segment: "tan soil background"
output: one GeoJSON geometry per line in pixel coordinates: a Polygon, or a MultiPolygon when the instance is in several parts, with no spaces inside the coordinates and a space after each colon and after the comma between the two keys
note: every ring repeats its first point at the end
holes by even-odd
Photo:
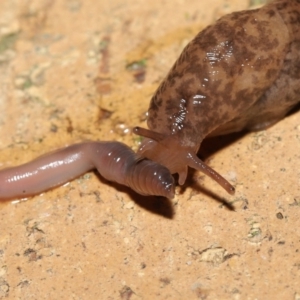
{"type": "MultiPolygon", "coordinates": [[[[4,202],[0,209],[0,298],[13,299],[288,299],[300,299],[300,116],[299,112],[288,117],[266,131],[239,136],[218,138],[204,144],[203,151],[206,161],[234,184],[237,190],[235,196],[229,196],[216,184],[199,173],[191,172],[185,187],[176,189],[176,197],[171,201],[160,198],[139,196],[126,189],[104,181],[92,172],[64,186],[24,201],[4,202]]],[[[92,0],[0,0],[0,168],[20,164],[51,150],[82,140],[119,140],[137,150],[140,139],[131,133],[131,128],[136,125],[145,126],[146,113],[151,96],[187,42],[202,28],[217,18],[231,11],[246,9],[253,5],[246,1],[190,1],[92,0]]]]}

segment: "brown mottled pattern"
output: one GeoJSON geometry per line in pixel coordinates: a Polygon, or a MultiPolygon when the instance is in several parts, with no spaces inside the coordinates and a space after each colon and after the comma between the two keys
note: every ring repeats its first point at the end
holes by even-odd
{"type": "Polygon", "coordinates": [[[299,101],[298,95],[300,83],[300,59],[299,55],[300,43],[300,1],[294,0],[278,0],[256,10],[237,12],[223,17],[213,25],[208,27],[201,32],[188,44],[151,100],[149,111],[148,125],[150,129],[163,133],[177,136],[181,143],[197,150],[203,139],[210,134],[222,134],[245,129],[256,129],[263,128],[279,120],[299,101]]]}

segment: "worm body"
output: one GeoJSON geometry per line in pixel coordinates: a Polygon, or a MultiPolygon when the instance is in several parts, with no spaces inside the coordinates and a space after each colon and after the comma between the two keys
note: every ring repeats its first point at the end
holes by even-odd
{"type": "Polygon", "coordinates": [[[28,163],[15,167],[5,169],[0,171],[0,199],[22,198],[42,193],[44,191],[63,184],[91,170],[96,168],[101,175],[107,180],[116,182],[127,186],[139,193],[145,195],[158,195],[171,198],[174,196],[174,180],[167,168],[146,159],[142,159],[138,156],[126,145],[118,142],[86,142],[72,145],[55,151],[40,157],[28,163]]]}

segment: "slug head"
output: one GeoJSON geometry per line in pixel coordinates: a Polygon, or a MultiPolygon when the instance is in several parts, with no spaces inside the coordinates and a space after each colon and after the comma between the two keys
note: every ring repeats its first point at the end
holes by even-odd
{"type": "Polygon", "coordinates": [[[135,127],[133,130],[134,133],[141,136],[146,137],[141,146],[138,153],[140,155],[156,162],[164,166],[173,174],[177,173],[179,176],[179,184],[184,185],[187,175],[188,167],[190,167],[200,171],[214,180],[224,188],[229,194],[234,195],[235,189],[228,181],[198,158],[193,149],[183,146],[174,135],[167,135],[163,134],[139,127],[135,127]]]}

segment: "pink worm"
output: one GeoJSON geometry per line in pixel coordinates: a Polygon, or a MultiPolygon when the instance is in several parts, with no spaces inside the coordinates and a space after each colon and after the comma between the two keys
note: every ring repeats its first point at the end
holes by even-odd
{"type": "Polygon", "coordinates": [[[91,170],[96,168],[101,175],[106,179],[129,187],[138,193],[144,195],[155,195],[173,198],[175,185],[174,180],[172,176],[167,168],[157,163],[147,159],[142,158],[135,153],[129,147],[122,143],[116,142],[85,142],[72,145],[41,156],[32,161],[19,166],[4,169],[0,171],[0,199],[22,198],[38,194],[57,186],[61,185],[91,170]]]}

